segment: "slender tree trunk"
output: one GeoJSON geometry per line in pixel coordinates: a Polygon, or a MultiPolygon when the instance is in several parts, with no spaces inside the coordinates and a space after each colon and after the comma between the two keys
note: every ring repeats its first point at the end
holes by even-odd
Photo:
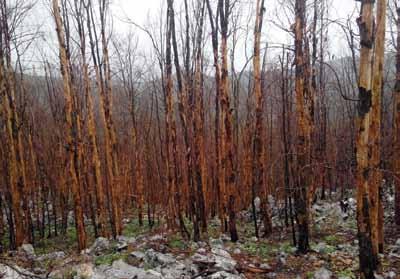
{"type": "MultiPolygon", "coordinates": [[[[375,168],[376,160],[376,153],[371,149],[374,139],[379,131],[376,131],[377,120],[376,116],[378,104],[376,94],[380,95],[376,88],[375,75],[372,68],[373,62],[374,36],[374,2],[368,1],[362,1],[360,17],[356,20],[359,26],[361,38],[360,42],[361,46],[359,78],[359,97],[357,127],[358,130],[357,137],[357,214],[358,234],[360,250],[360,270],[362,279],[370,279],[374,278],[374,273],[377,269],[379,264],[378,253],[378,231],[377,227],[378,215],[379,187],[375,178],[377,173],[375,168]]],[[[381,24],[385,16],[380,12],[378,16],[378,20],[381,24]]],[[[381,9],[382,1],[380,0],[378,6],[378,11],[381,9]]],[[[378,28],[382,33],[382,26],[384,31],[384,27],[382,24],[378,28]]],[[[382,50],[376,49],[379,53],[382,50]]]]}
{"type": "Polygon", "coordinates": [[[60,57],[61,71],[63,78],[63,87],[65,103],[65,127],[66,135],[65,140],[68,147],[66,162],[66,172],[72,191],[74,200],[75,214],[75,220],[78,239],[78,249],[83,250],[86,246],[86,233],[84,223],[83,209],[79,186],[79,183],[75,168],[74,151],[73,147],[74,143],[74,132],[72,104],[73,94],[72,89],[71,75],[67,55],[64,30],[58,4],[58,0],[53,0],[53,12],[57,30],[57,36],[59,45],[60,57]]]}
{"type": "Polygon", "coordinates": [[[296,80],[295,84],[296,98],[297,122],[298,131],[297,132],[297,169],[295,203],[298,225],[298,250],[302,253],[307,253],[309,246],[309,224],[307,191],[310,184],[311,166],[311,150],[310,146],[311,126],[311,121],[308,107],[310,104],[310,93],[308,89],[307,72],[307,60],[308,55],[305,54],[304,40],[306,25],[306,0],[296,0],[295,5],[295,50],[296,80]]]}
{"type": "Polygon", "coordinates": [[[256,18],[254,30],[254,54],[253,59],[254,91],[255,105],[256,103],[255,114],[254,137],[254,146],[253,175],[253,179],[252,183],[256,189],[259,189],[262,194],[261,201],[261,206],[263,213],[264,235],[269,236],[272,232],[272,224],[270,216],[268,201],[268,194],[266,188],[267,181],[264,181],[264,176],[266,160],[266,152],[263,140],[265,137],[265,128],[263,124],[264,100],[262,92],[261,80],[260,49],[261,34],[265,7],[264,6],[264,0],[257,0],[256,9],[256,18]]]}
{"type": "Polygon", "coordinates": [[[371,216],[374,230],[373,235],[373,239],[376,239],[375,249],[377,249],[377,253],[383,253],[383,208],[381,194],[382,181],[381,162],[381,117],[382,111],[381,106],[382,94],[383,72],[384,68],[385,46],[386,16],[386,4],[387,0],[379,0],[377,6],[376,26],[375,39],[376,40],[374,53],[372,82],[372,104],[370,128],[370,142],[373,144],[369,146],[372,150],[368,154],[372,154],[370,166],[372,172],[371,195],[371,216]]]}
{"type": "Polygon", "coordinates": [[[87,115],[87,126],[89,145],[90,159],[88,160],[89,168],[93,176],[94,185],[96,201],[96,216],[99,235],[107,237],[108,235],[106,228],[107,221],[106,214],[106,209],[103,185],[103,181],[101,171],[101,164],[98,152],[98,148],[96,136],[96,130],[94,108],[92,97],[90,77],[89,78],[88,66],[86,56],[86,47],[85,28],[83,22],[82,6],[78,6],[77,0],[75,0],[75,5],[77,12],[77,24],[80,41],[81,61],[82,65],[81,66],[83,73],[84,90],[85,94],[87,115]]]}
{"type": "Polygon", "coordinates": [[[223,186],[222,187],[226,192],[226,206],[229,219],[228,225],[231,238],[231,241],[235,242],[238,240],[238,236],[236,226],[236,210],[235,206],[236,194],[235,184],[236,176],[234,169],[233,154],[234,150],[232,132],[233,122],[232,111],[230,105],[231,98],[229,92],[228,60],[227,51],[228,26],[230,9],[230,0],[219,0],[219,7],[221,27],[221,70],[220,99],[222,119],[222,127],[221,144],[222,150],[221,154],[222,172],[221,182],[223,186]]]}
{"type": "Polygon", "coordinates": [[[399,157],[400,151],[400,7],[397,10],[397,34],[396,57],[396,81],[394,91],[394,99],[395,103],[394,107],[395,113],[395,122],[394,120],[395,128],[394,135],[395,139],[394,158],[394,165],[395,181],[394,179],[395,187],[395,221],[398,226],[400,226],[400,155],[399,157]]]}

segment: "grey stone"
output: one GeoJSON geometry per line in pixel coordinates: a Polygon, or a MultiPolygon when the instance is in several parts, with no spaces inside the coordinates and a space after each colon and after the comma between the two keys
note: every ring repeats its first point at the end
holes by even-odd
{"type": "Polygon", "coordinates": [[[163,278],[162,274],[153,270],[146,270],[139,268],[131,266],[126,263],[122,260],[114,261],[111,267],[103,267],[105,266],[100,267],[95,270],[97,278],[121,279],[131,278],[134,279],[159,279],[163,278]]]}
{"type": "Polygon", "coordinates": [[[229,272],[234,272],[237,263],[226,250],[221,249],[217,248],[213,248],[212,251],[213,256],[214,254],[216,264],[215,265],[216,268],[229,272]]]}
{"type": "Polygon", "coordinates": [[[32,278],[32,277],[28,275],[31,274],[31,273],[25,270],[20,267],[16,266],[14,268],[23,273],[27,275],[27,276],[22,275],[12,268],[3,264],[0,264],[0,275],[3,277],[0,277],[0,278],[11,279],[25,279],[32,278]]]}
{"type": "Polygon", "coordinates": [[[265,263],[264,263],[260,265],[260,268],[268,270],[272,269],[271,268],[271,266],[269,264],[265,263]]]}
{"type": "Polygon", "coordinates": [[[237,254],[241,254],[241,250],[239,248],[235,248],[233,251],[233,253],[237,255],[237,254]]]}
{"type": "Polygon", "coordinates": [[[57,260],[65,258],[66,256],[65,252],[61,251],[57,251],[52,253],[44,254],[42,255],[37,257],[36,260],[37,261],[39,262],[49,260],[57,260]]]}
{"type": "Polygon", "coordinates": [[[327,244],[323,242],[319,242],[314,248],[315,251],[319,253],[325,253],[327,246],[327,244]]]}
{"type": "Polygon", "coordinates": [[[181,262],[177,262],[173,264],[161,269],[161,274],[165,277],[163,278],[167,279],[184,278],[186,276],[190,276],[190,270],[187,270],[186,265],[181,262]]]}
{"type": "Polygon", "coordinates": [[[254,202],[255,207],[257,212],[261,211],[260,210],[260,207],[261,201],[260,197],[255,197],[254,202]]]}
{"type": "Polygon", "coordinates": [[[19,246],[19,252],[23,254],[29,258],[32,259],[36,256],[34,248],[32,245],[33,244],[22,244],[20,248],[19,246]]]}
{"type": "Polygon", "coordinates": [[[327,269],[323,267],[321,267],[321,268],[317,270],[314,274],[313,278],[316,279],[328,279],[332,278],[332,272],[327,269]]]}
{"type": "Polygon", "coordinates": [[[231,255],[226,250],[219,248],[212,248],[211,252],[215,255],[222,256],[222,257],[231,258],[231,255]]]}
{"type": "Polygon", "coordinates": [[[89,263],[83,263],[75,267],[76,275],[75,277],[74,275],[74,279],[89,278],[93,278],[95,275],[94,267],[93,264],[89,263]]]}
{"type": "Polygon", "coordinates": [[[130,253],[130,256],[133,257],[140,259],[144,259],[145,258],[145,254],[143,252],[139,251],[134,251],[130,253]]]}
{"type": "Polygon", "coordinates": [[[157,241],[162,240],[165,238],[160,234],[156,234],[152,236],[148,239],[151,241],[157,241]]]}
{"type": "Polygon", "coordinates": [[[225,271],[220,271],[213,274],[208,277],[210,279],[241,279],[243,278],[239,275],[229,273],[225,271]]]}
{"type": "Polygon", "coordinates": [[[115,239],[120,243],[135,244],[136,242],[136,238],[132,237],[123,236],[119,236],[115,239]]]}
{"type": "Polygon", "coordinates": [[[89,249],[89,254],[93,254],[98,255],[103,252],[109,250],[111,246],[109,240],[103,237],[98,237],[89,249]]]}
{"type": "Polygon", "coordinates": [[[127,249],[128,248],[128,244],[125,242],[123,243],[121,243],[117,244],[116,250],[118,251],[122,251],[127,249]]]}
{"type": "Polygon", "coordinates": [[[394,271],[390,271],[384,274],[385,278],[386,279],[395,279],[396,277],[396,273],[394,271]]]}
{"type": "Polygon", "coordinates": [[[220,238],[216,239],[210,238],[210,245],[213,247],[217,247],[222,248],[224,243],[223,242],[220,238]]]}
{"type": "Polygon", "coordinates": [[[145,252],[145,261],[151,265],[155,267],[160,265],[163,266],[177,262],[176,261],[176,259],[170,254],[164,254],[157,252],[152,249],[150,249],[145,252]]]}
{"type": "Polygon", "coordinates": [[[206,253],[206,249],[204,248],[199,248],[197,251],[197,253],[206,253]]]}

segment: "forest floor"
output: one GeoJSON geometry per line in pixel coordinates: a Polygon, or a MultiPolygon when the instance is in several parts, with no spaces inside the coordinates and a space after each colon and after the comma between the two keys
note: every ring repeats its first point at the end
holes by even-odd
{"type": "MultiPolygon", "coordinates": [[[[184,240],[176,233],[168,233],[159,225],[150,230],[146,225],[140,227],[136,219],[126,219],[123,236],[114,241],[102,238],[92,239],[92,247],[77,255],[75,243],[76,236],[72,228],[66,235],[50,238],[37,243],[34,248],[30,245],[26,245],[19,251],[9,253],[0,257],[0,278],[20,279],[27,278],[90,278],[97,279],[116,278],[120,279],[131,278],[145,279],[168,278],[208,278],[212,279],[267,278],[287,279],[308,278],[322,279],[337,278],[345,279],[358,278],[358,245],[356,236],[355,207],[354,199],[347,200],[348,210],[344,213],[339,202],[317,202],[312,208],[311,250],[307,255],[298,254],[293,245],[291,227],[286,227],[279,215],[280,211],[276,210],[273,217],[274,231],[270,237],[258,239],[254,237],[254,229],[250,211],[243,211],[238,214],[238,227],[240,239],[237,243],[230,242],[229,237],[220,233],[220,225],[218,220],[209,221],[208,232],[203,241],[197,243],[184,240]]],[[[400,278],[400,234],[393,225],[390,208],[385,217],[385,251],[380,256],[383,271],[375,276],[379,279],[400,278]]]]}

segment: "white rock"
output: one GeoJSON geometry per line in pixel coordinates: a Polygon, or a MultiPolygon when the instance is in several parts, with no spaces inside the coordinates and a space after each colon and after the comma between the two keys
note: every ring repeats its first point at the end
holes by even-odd
{"type": "Polygon", "coordinates": [[[208,278],[213,279],[241,279],[243,278],[239,275],[233,274],[223,271],[218,271],[220,272],[217,272],[208,277],[208,278]]]}
{"type": "MultiPolygon", "coordinates": [[[[16,271],[12,268],[3,264],[0,264],[0,278],[9,279],[26,279],[31,278],[21,275],[16,271]]],[[[18,266],[15,266],[15,268],[24,273],[29,274],[31,274],[18,266]]]]}
{"type": "Polygon", "coordinates": [[[393,271],[391,271],[385,274],[385,279],[395,279],[396,277],[396,273],[393,271]]]}
{"type": "Polygon", "coordinates": [[[241,254],[241,250],[239,248],[235,248],[233,251],[233,253],[237,255],[237,254],[241,254]]]}
{"type": "Polygon", "coordinates": [[[61,251],[56,251],[58,252],[47,253],[49,254],[44,254],[36,258],[36,261],[41,262],[41,261],[52,260],[56,260],[65,258],[66,256],[65,252],[61,251]]]}
{"type": "Polygon", "coordinates": [[[114,261],[111,267],[99,267],[96,271],[96,275],[98,278],[102,278],[101,276],[106,276],[103,278],[111,279],[123,279],[130,278],[153,279],[159,279],[163,278],[162,274],[153,270],[146,270],[131,266],[126,263],[122,260],[114,261]]]}
{"type": "Polygon", "coordinates": [[[110,244],[109,240],[103,237],[98,237],[93,244],[89,249],[89,253],[92,254],[96,254],[96,255],[109,249],[110,248],[110,244]]]}
{"type": "Polygon", "coordinates": [[[321,268],[317,270],[314,274],[314,279],[328,279],[332,278],[332,272],[323,267],[321,267],[321,268]]]}
{"type": "Polygon", "coordinates": [[[30,258],[34,258],[36,255],[35,256],[35,251],[32,245],[33,244],[22,244],[20,248],[19,249],[20,252],[24,254],[28,257],[30,258]]]}

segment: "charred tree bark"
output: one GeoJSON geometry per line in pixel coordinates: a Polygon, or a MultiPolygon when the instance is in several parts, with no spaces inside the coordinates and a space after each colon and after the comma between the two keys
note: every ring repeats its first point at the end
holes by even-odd
{"type": "Polygon", "coordinates": [[[310,104],[310,93],[308,89],[307,70],[307,62],[306,60],[308,56],[305,52],[304,41],[306,25],[306,0],[296,0],[295,5],[295,60],[296,70],[295,74],[296,108],[296,117],[298,130],[296,147],[297,151],[297,169],[295,203],[298,225],[298,250],[302,253],[307,253],[309,246],[308,202],[307,195],[308,188],[310,184],[311,166],[311,150],[310,146],[311,136],[311,121],[308,107],[310,104]]]}
{"type": "Polygon", "coordinates": [[[221,70],[220,99],[222,123],[221,146],[221,159],[222,177],[220,177],[223,191],[225,194],[225,202],[228,215],[228,227],[231,237],[231,241],[235,242],[238,240],[238,236],[236,226],[236,210],[235,206],[236,192],[235,185],[236,175],[234,171],[233,153],[234,151],[232,131],[233,121],[232,111],[230,105],[231,98],[229,92],[228,59],[227,50],[228,28],[230,9],[230,0],[218,0],[221,31],[221,70]]]}
{"type": "Polygon", "coordinates": [[[264,228],[264,236],[269,236],[272,232],[272,225],[268,201],[267,181],[264,181],[264,176],[266,160],[266,151],[263,142],[265,138],[265,130],[263,117],[264,107],[264,100],[262,92],[260,53],[260,45],[264,11],[265,9],[264,4],[264,0],[257,0],[256,9],[256,18],[254,30],[254,38],[253,75],[254,83],[255,113],[254,139],[253,146],[254,153],[253,168],[253,179],[252,183],[256,189],[257,189],[262,193],[261,204],[264,228]]]}
{"type": "MultiPolygon", "coordinates": [[[[370,1],[361,1],[361,13],[357,21],[359,27],[361,39],[360,42],[361,46],[359,78],[359,96],[357,126],[357,140],[356,144],[357,150],[356,156],[357,160],[357,174],[356,178],[357,188],[357,213],[358,235],[360,251],[360,270],[362,279],[370,279],[374,278],[374,273],[378,268],[379,264],[378,251],[378,230],[379,182],[376,180],[377,176],[377,162],[379,165],[379,155],[373,146],[376,140],[379,140],[377,127],[380,125],[376,114],[381,110],[376,106],[379,106],[380,90],[376,86],[380,84],[382,75],[382,71],[379,67],[383,67],[383,57],[376,56],[375,62],[373,58],[375,40],[374,33],[374,2],[370,1]],[[373,65],[379,68],[373,69],[373,65]],[[379,71],[375,75],[374,71],[379,71]]],[[[378,27],[376,35],[382,39],[383,34],[378,34],[384,31],[384,26],[381,22],[385,20],[385,13],[381,8],[386,9],[385,0],[378,1],[378,20],[380,24],[378,27]]],[[[375,47],[377,54],[383,55],[383,41],[375,47]]]]}
{"type": "Polygon", "coordinates": [[[386,13],[386,4],[387,0],[378,0],[377,5],[376,25],[375,38],[376,42],[375,44],[373,65],[372,84],[372,104],[370,128],[370,146],[371,150],[368,154],[372,154],[370,160],[372,172],[371,195],[371,216],[373,219],[373,228],[374,226],[373,238],[375,241],[375,247],[378,253],[383,253],[383,209],[381,193],[382,189],[381,154],[381,123],[382,107],[381,103],[385,52],[386,13]]]}

